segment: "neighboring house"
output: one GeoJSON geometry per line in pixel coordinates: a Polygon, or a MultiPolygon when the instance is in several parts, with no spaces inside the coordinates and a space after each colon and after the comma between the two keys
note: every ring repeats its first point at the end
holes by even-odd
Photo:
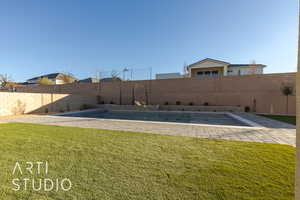
{"type": "Polygon", "coordinates": [[[122,80],[118,77],[114,77],[112,78],[104,78],[99,81],[101,82],[121,82],[122,80]]]}
{"type": "Polygon", "coordinates": [[[35,77],[26,81],[27,84],[37,84],[39,80],[43,78],[47,78],[51,81],[52,81],[53,84],[65,84],[64,77],[62,76],[68,76],[68,77],[70,80],[70,82],[77,82],[75,81],[79,80],[74,77],[73,76],[61,73],[53,73],[44,75],[41,76],[35,77]]]}
{"type": "MultiPolygon", "coordinates": [[[[104,78],[100,79],[100,81],[101,83],[106,82],[118,82],[122,81],[120,78],[116,77],[114,78],[104,78]]],[[[83,79],[78,82],[80,83],[99,83],[99,79],[95,78],[85,78],[87,79],[83,79]]]]}
{"type": "Polygon", "coordinates": [[[159,73],[161,74],[156,74],[156,79],[169,79],[180,78],[184,77],[179,73],[159,73]]]}
{"type": "Polygon", "coordinates": [[[97,78],[85,78],[87,79],[83,79],[78,82],[80,83],[99,83],[99,79],[97,78]]]}
{"type": "Polygon", "coordinates": [[[226,62],[208,58],[202,60],[190,65],[187,67],[189,75],[189,77],[208,77],[217,76],[238,75],[244,75],[259,74],[263,74],[263,68],[267,66],[266,65],[258,64],[233,64],[226,62]]]}

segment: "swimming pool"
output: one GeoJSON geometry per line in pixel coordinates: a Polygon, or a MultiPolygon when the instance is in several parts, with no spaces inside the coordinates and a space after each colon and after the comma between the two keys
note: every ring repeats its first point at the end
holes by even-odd
{"type": "Polygon", "coordinates": [[[199,124],[218,125],[241,126],[251,126],[225,113],[213,113],[181,112],[159,111],[123,111],[101,110],[90,110],[92,111],[87,111],[72,113],[68,113],[60,114],[58,115],[73,117],[82,117],[95,118],[108,119],[131,120],[148,121],[161,122],[165,122],[188,123],[199,124]]]}

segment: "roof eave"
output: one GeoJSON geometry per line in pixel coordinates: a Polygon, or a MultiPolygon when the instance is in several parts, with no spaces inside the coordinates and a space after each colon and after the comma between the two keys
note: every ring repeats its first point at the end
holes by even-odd
{"type": "Polygon", "coordinates": [[[199,64],[207,60],[211,60],[210,61],[226,65],[230,65],[230,63],[214,59],[210,58],[206,58],[204,59],[203,59],[194,63],[191,64],[187,66],[188,69],[192,67],[197,64],[199,64]]]}

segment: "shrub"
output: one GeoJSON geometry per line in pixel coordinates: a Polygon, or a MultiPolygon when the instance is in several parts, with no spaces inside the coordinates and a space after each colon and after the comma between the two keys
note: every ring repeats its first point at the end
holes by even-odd
{"type": "Polygon", "coordinates": [[[102,100],[101,102],[101,96],[99,95],[96,96],[97,100],[97,104],[101,104],[102,100]]]}
{"type": "Polygon", "coordinates": [[[250,107],[248,106],[245,107],[245,112],[250,112],[250,107]]]}
{"type": "Polygon", "coordinates": [[[181,105],[181,102],[180,101],[176,101],[176,105],[181,105]]]}
{"type": "Polygon", "coordinates": [[[110,104],[116,104],[112,101],[110,101],[110,104]]]}
{"type": "Polygon", "coordinates": [[[46,77],[42,77],[44,78],[40,78],[37,82],[39,83],[37,84],[44,85],[53,85],[53,82],[46,77]]]}
{"type": "Polygon", "coordinates": [[[66,106],[66,111],[69,112],[70,110],[70,105],[68,103],[66,106]]]}
{"type": "Polygon", "coordinates": [[[45,113],[48,113],[49,112],[48,108],[45,108],[45,113]]]}
{"type": "Polygon", "coordinates": [[[195,104],[192,102],[190,102],[189,105],[192,106],[195,104]]]}
{"type": "Polygon", "coordinates": [[[169,102],[165,102],[164,105],[169,105],[169,102]]]}
{"type": "Polygon", "coordinates": [[[87,104],[83,104],[80,106],[80,110],[85,110],[90,108],[87,104]]]}
{"type": "Polygon", "coordinates": [[[65,111],[63,109],[59,109],[59,112],[63,113],[65,111]]]}
{"type": "Polygon", "coordinates": [[[206,102],[202,105],[207,106],[210,104],[207,102],[206,102]]]}

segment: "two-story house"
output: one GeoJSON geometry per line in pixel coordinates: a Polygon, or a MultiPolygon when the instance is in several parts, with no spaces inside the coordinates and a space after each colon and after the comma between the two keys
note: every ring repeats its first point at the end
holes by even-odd
{"type": "Polygon", "coordinates": [[[267,65],[257,64],[233,64],[226,62],[218,60],[207,58],[192,64],[187,67],[189,77],[207,77],[218,76],[239,75],[246,75],[263,74],[263,70],[266,66],[267,65]]]}

